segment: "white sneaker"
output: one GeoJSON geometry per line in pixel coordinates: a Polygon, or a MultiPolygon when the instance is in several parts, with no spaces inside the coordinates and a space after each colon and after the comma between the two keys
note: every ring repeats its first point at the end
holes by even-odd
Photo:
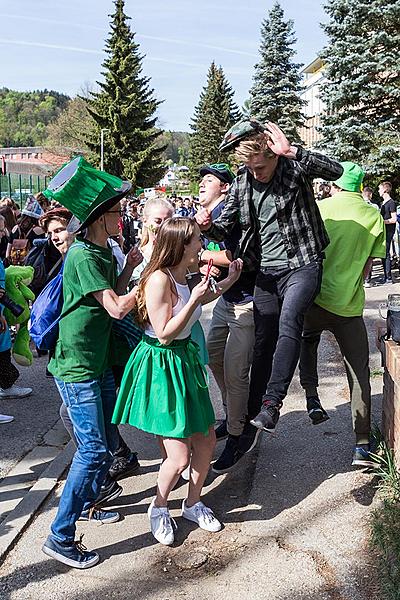
{"type": "Polygon", "coordinates": [[[0,424],[3,423],[9,423],[13,421],[14,419],[14,417],[12,416],[4,415],[0,414],[0,424]]]}
{"type": "Polygon", "coordinates": [[[157,507],[154,505],[155,501],[154,497],[148,509],[148,516],[150,520],[152,533],[159,543],[166,545],[172,545],[174,541],[173,520],[170,516],[168,508],[164,507],[157,507]]]}
{"type": "Polygon", "coordinates": [[[217,532],[221,530],[222,526],[220,522],[216,518],[213,513],[211,509],[207,507],[200,501],[196,503],[190,508],[186,506],[186,501],[184,500],[182,504],[182,517],[183,517],[198,524],[200,528],[210,532],[217,532]]]}
{"type": "Polygon", "coordinates": [[[0,388],[0,399],[21,398],[26,397],[32,394],[32,388],[19,387],[13,384],[10,388],[4,389],[0,388]]]}
{"type": "Polygon", "coordinates": [[[184,481],[189,481],[190,479],[190,475],[191,467],[190,462],[189,464],[186,468],[181,474],[182,479],[186,480],[184,481]]]}

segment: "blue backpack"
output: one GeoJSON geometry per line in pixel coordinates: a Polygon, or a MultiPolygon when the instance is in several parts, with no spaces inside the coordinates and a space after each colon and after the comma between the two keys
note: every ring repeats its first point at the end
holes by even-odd
{"type": "Polygon", "coordinates": [[[69,250],[58,274],[49,282],[38,296],[32,306],[30,319],[29,330],[30,336],[39,350],[51,350],[55,348],[58,337],[59,325],[63,304],[63,273],[65,262],[69,254],[74,247],[84,246],[84,244],[75,243],[69,250]]]}

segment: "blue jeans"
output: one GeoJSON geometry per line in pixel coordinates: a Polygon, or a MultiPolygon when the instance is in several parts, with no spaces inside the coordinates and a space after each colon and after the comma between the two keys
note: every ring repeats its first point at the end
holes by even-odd
{"type": "Polygon", "coordinates": [[[111,419],[116,400],[115,384],[111,368],[98,378],[80,383],[69,383],[55,379],[56,384],[63,402],[66,406],[72,423],[77,444],[77,449],[72,462],[60,501],[56,517],[51,527],[52,536],[59,542],[70,543],[74,541],[75,535],[75,524],[83,511],[93,506],[112,461],[114,453],[118,446],[119,439],[117,427],[111,423],[111,419]]]}
{"type": "Polygon", "coordinates": [[[280,268],[269,268],[261,269],[257,276],[254,295],[255,342],[250,382],[248,410],[249,418],[254,418],[260,410],[263,399],[271,400],[280,405],[285,397],[299,359],[304,316],[320,290],[322,274],[322,260],[317,260],[296,269],[280,268]]]}

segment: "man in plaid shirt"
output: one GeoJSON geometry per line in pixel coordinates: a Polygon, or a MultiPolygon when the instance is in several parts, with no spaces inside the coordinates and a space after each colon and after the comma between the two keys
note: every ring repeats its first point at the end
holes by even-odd
{"type": "Polygon", "coordinates": [[[304,315],[320,290],[324,249],[330,243],[313,194],[312,179],[336,180],[344,171],[338,161],[291,144],[278,126],[270,122],[264,125],[254,120],[239,122],[227,132],[219,150],[235,150],[236,159],[244,165],[233,183],[223,212],[213,224],[207,211],[202,210],[197,213],[196,218],[201,228],[207,231],[207,237],[218,241],[226,238],[236,223],[240,222],[242,234],[236,257],[242,257],[246,270],[258,270],[254,298],[255,343],[249,395],[248,421],[243,432],[239,451],[243,453],[253,449],[260,430],[274,431],[279,418],[279,412],[293,376],[299,357],[304,315]]]}

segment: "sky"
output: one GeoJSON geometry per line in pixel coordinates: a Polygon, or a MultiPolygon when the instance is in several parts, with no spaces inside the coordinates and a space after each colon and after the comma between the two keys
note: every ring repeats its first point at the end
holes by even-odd
{"type": "MultiPolygon", "coordinates": [[[[207,72],[212,61],[221,66],[235,92],[235,100],[240,107],[248,96],[258,55],[261,23],[273,6],[274,0],[247,0],[243,3],[238,0],[125,0],[125,13],[131,17],[130,23],[143,56],[143,73],[150,78],[157,98],[164,101],[158,109],[159,124],[163,129],[189,131],[189,124],[200,93],[206,82],[207,72]]],[[[1,57],[0,86],[21,91],[46,88],[74,96],[89,85],[92,89],[101,78],[101,64],[104,58],[104,42],[109,30],[109,14],[115,9],[112,0],[4,0],[0,0],[0,45],[1,57]]],[[[297,40],[295,61],[308,65],[326,42],[319,24],[328,20],[320,0],[280,0],[287,19],[293,19],[297,40]]]]}

